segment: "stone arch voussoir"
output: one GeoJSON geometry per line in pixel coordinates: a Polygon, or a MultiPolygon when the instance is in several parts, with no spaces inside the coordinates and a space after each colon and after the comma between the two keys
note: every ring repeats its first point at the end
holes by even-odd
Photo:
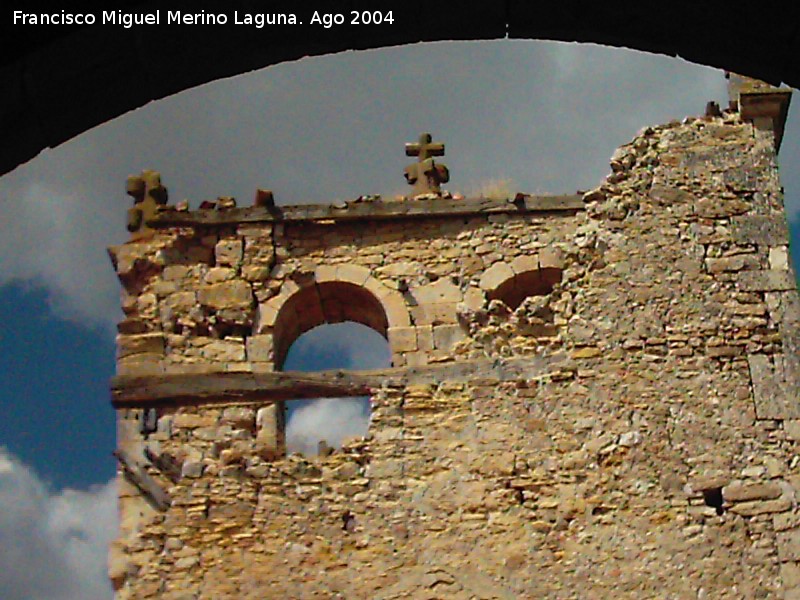
{"type": "Polygon", "coordinates": [[[276,370],[280,369],[293,342],[306,331],[323,324],[351,321],[363,324],[389,339],[389,330],[398,327],[407,327],[410,323],[409,313],[402,295],[371,276],[369,269],[356,265],[324,265],[314,269],[314,278],[299,285],[292,281],[285,282],[276,296],[261,304],[259,308],[258,332],[273,335],[273,357],[276,370]]]}

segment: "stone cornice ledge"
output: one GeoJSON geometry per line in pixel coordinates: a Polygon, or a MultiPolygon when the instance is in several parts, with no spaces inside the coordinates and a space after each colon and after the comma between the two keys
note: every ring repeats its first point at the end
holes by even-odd
{"type": "Polygon", "coordinates": [[[582,195],[538,196],[519,194],[514,199],[498,200],[485,198],[449,199],[440,198],[426,199],[409,199],[397,201],[373,201],[351,202],[340,205],[308,205],[234,208],[227,210],[208,209],[185,212],[167,210],[146,224],[156,230],[173,227],[220,226],[248,223],[273,222],[334,222],[400,219],[422,219],[504,213],[524,213],[573,212],[585,210],[582,195]]]}

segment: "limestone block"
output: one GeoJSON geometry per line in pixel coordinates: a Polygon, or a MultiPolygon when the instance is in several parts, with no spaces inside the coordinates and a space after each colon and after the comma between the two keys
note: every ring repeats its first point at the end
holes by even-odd
{"type": "Polygon", "coordinates": [[[780,564],[780,572],[783,585],[784,588],[793,588],[800,587],[800,565],[796,562],[785,562],[780,564]]]}
{"type": "Polygon", "coordinates": [[[395,459],[386,459],[372,462],[367,466],[367,477],[374,479],[390,479],[395,480],[403,476],[403,461],[395,459]]]}
{"type": "Polygon", "coordinates": [[[788,419],[783,422],[784,428],[785,433],[788,438],[794,441],[800,441],[800,419],[788,419]]]}
{"type": "Polygon", "coordinates": [[[153,293],[158,297],[163,298],[179,290],[178,282],[172,281],[155,280],[152,284],[149,289],[153,293]]]}
{"type": "Polygon", "coordinates": [[[722,201],[718,198],[701,198],[695,202],[695,210],[699,217],[715,219],[744,214],[750,207],[750,203],[737,199],[722,201]]]}
{"type": "Polygon", "coordinates": [[[110,544],[107,564],[108,570],[108,576],[115,590],[119,590],[121,588],[128,576],[130,567],[132,566],[130,559],[121,541],[117,540],[110,544]]]}
{"type": "Polygon", "coordinates": [[[268,362],[273,360],[273,335],[254,335],[246,338],[246,350],[247,360],[253,362],[268,362]]]}
{"type": "Polygon", "coordinates": [[[433,327],[433,333],[434,345],[437,350],[449,351],[458,342],[467,338],[466,334],[462,328],[458,325],[442,325],[433,327]]]}
{"type": "Polygon", "coordinates": [[[751,271],[742,272],[738,277],[739,288],[744,291],[784,291],[797,289],[797,284],[792,276],[791,272],[783,270],[755,270],[751,271]]]}
{"type": "Polygon", "coordinates": [[[778,513],[787,511],[792,508],[792,501],[788,498],[779,498],[774,500],[755,501],[736,503],[731,506],[730,512],[744,516],[753,516],[765,514],[778,513]]]}
{"type": "Polygon", "coordinates": [[[296,282],[292,280],[285,280],[281,286],[279,295],[288,298],[293,295],[301,289],[301,286],[296,282]]]}
{"type": "Polygon", "coordinates": [[[419,272],[419,268],[418,263],[403,261],[396,261],[377,269],[377,272],[385,276],[394,278],[401,277],[409,277],[415,275],[419,272]]]}
{"type": "Polygon", "coordinates": [[[470,311],[477,311],[482,309],[486,303],[486,296],[484,292],[478,288],[470,286],[466,291],[461,306],[470,311]]]}
{"type": "Polygon", "coordinates": [[[160,332],[150,333],[132,335],[118,335],[116,339],[117,345],[117,359],[144,353],[161,356],[165,355],[165,338],[164,334],[160,332]]]}
{"type": "Polygon", "coordinates": [[[211,427],[217,424],[217,416],[214,414],[203,414],[179,413],[173,416],[172,426],[177,429],[193,429],[203,427],[211,427]]]}
{"type": "MultiPolygon", "coordinates": [[[[800,527],[800,512],[799,514],[795,508],[795,512],[788,512],[774,515],[773,522],[775,531],[784,531],[800,527]]],[[[796,485],[794,489],[798,489],[796,485]]]]}
{"type": "Polygon", "coordinates": [[[196,462],[186,461],[182,464],[181,471],[181,476],[188,478],[197,478],[201,477],[204,469],[204,466],[202,462],[196,462]]]}
{"type": "Polygon", "coordinates": [[[260,303],[258,306],[255,331],[260,334],[268,331],[274,326],[280,307],[285,300],[279,296],[271,299],[265,303],[260,303]]]}
{"type": "Polygon", "coordinates": [[[602,355],[602,351],[598,348],[593,346],[586,346],[573,350],[570,357],[577,359],[594,358],[598,357],[602,355]]]}
{"type": "Polygon", "coordinates": [[[253,295],[251,287],[247,282],[240,280],[219,283],[203,287],[198,292],[198,299],[201,304],[207,306],[217,309],[230,308],[250,308],[253,304],[253,295]]]}
{"type": "Polygon", "coordinates": [[[314,271],[315,280],[318,282],[324,282],[335,281],[336,277],[337,267],[329,265],[322,265],[317,267],[314,271]]]}
{"type": "Polygon", "coordinates": [[[706,263],[709,273],[733,272],[744,270],[754,270],[760,268],[760,259],[754,254],[741,254],[726,257],[714,258],[707,258],[706,263]]]}
{"type": "Polygon", "coordinates": [[[283,405],[282,403],[275,403],[257,410],[256,421],[257,432],[256,438],[263,458],[272,459],[282,456],[285,451],[283,405]]]}
{"type": "Polygon", "coordinates": [[[142,316],[154,316],[156,308],[158,304],[158,299],[156,295],[151,293],[145,293],[135,298],[135,310],[142,316]]]}
{"type": "Polygon", "coordinates": [[[245,361],[245,348],[243,342],[229,340],[214,340],[203,346],[201,354],[204,358],[218,362],[241,361],[245,361]]]}
{"type": "Polygon", "coordinates": [[[233,429],[228,425],[220,425],[222,426],[200,427],[193,429],[192,433],[195,438],[209,442],[217,441],[226,437],[226,435],[233,429]]]}
{"type": "Polygon", "coordinates": [[[217,265],[237,266],[241,263],[243,255],[243,241],[240,239],[226,239],[218,242],[215,247],[214,252],[217,265]]]}
{"type": "Polygon", "coordinates": [[[386,314],[390,327],[406,327],[411,324],[409,312],[407,305],[401,294],[396,292],[393,294],[389,294],[379,299],[380,300],[386,314]]]}
{"type": "Polygon", "coordinates": [[[718,488],[722,488],[728,484],[731,480],[730,474],[719,471],[711,471],[704,474],[692,477],[689,483],[689,488],[695,493],[700,493],[705,490],[710,490],[718,488]]]}
{"type": "Polygon", "coordinates": [[[771,357],[760,354],[748,355],[748,361],[757,417],[763,419],[800,419],[800,404],[796,401],[795,383],[792,378],[792,364],[789,360],[789,369],[784,368],[786,361],[783,354],[775,354],[771,357]]]}
{"type": "Polygon", "coordinates": [[[437,303],[413,307],[411,313],[416,325],[429,325],[456,324],[458,321],[458,311],[457,313],[458,304],[454,303],[437,303]]]}
{"type": "Polygon", "coordinates": [[[431,284],[410,289],[412,295],[419,304],[450,303],[455,303],[459,302],[463,299],[463,295],[460,289],[447,279],[442,278],[431,284]]]}
{"type": "Polygon", "coordinates": [[[481,289],[488,291],[494,290],[515,274],[510,265],[501,261],[493,264],[482,274],[479,281],[479,285],[481,289]]]}
{"type": "Polygon", "coordinates": [[[195,292],[187,291],[180,291],[167,296],[162,302],[162,306],[170,308],[175,312],[181,314],[187,313],[197,305],[197,296],[195,292]]]}
{"type": "Polygon", "coordinates": [[[779,559],[783,562],[790,561],[800,561],[800,529],[793,529],[779,532],[776,534],[779,559]]]}
{"type": "Polygon", "coordinates": [[[392,352],[413,352],[418,349],[417,334],[415,327],[390,327],[388,331],[389,344],[392,352]]]}
{"type": "Polygon", "coordinates": [[[370,272],[368,268],[356,265],[349,264],[345,265],[338,265],[336,268],[336,279],[339,281],[349,282],[359,286],[363,285],[370,276],[370,272]]]}
{"type": "Polygon", "coordinates": [[[363,286],[364,288],[372,293],[379,298],[389,295],[391,292],[398,293],[385,285],[380,281],[374,277],[370,276],[364,281],[363,286]]]}
{"type": "Polygon", "coordinates": [[[775,246],[789,243],[789,234],[786,221],[783,215],[749,215],[734,217],[731,221],[731,233],[734,241],[738,244],[756,244],[764,246],[775,246]]]}
{"type": "Polygon", "coordinates": [[[788,248],[786,245],[769,248],[769,260],[770,270],[789,270],[789,259],[788,248]]]}
{"type": "Polygon", "coordinates": [[[744,353],[744,347],[740,346],[734,346],[723,345],[719,346],[709,346],[706,350],[707,356],[716,358],[727,357],[733,357],[738,356],[744,353]]]}
{"type": "Polygon", "coordinates": [[[417,335],[417,346],[420,351],[430,351],[434,349],[433,327],[429,325],[416,327],[417,335]]]}
{"type": "Polygon", "coordinates": [[[541,269],[550,268],[563,269],[564,265],[563,260],[563,252],[558,248],[544,248],[539,251],[539,268],[541,269]]]}
{"type": "Polygon", "coordinates": [[[402,360],[394,364],[394,366],[405,366],[414,367],[427,365],[429,361],[429,354],[424,351],[419,351],[415,352],[411,352],[401,356],[402,360]]]}
{"type": "Polygon", "coordinates": [[[515,274],[520,274],[532,271],[538,270],[540,266],[539,256],[535,254],[531,255],[521,255],[514,258],[510,265],[515,274]]]}
{"type": "Polygon", "coordinates": [[[734,481],[723,488],[723,496],[726,501],[735,502],[740,502],[756,500],[769,500],[779,498],[782,493],[781,487],[777,484],[773,482],[746,483],[741,481],[734,481]]]}
{"type": "Polygon", "coordinates": [[[269,280],[271,271],[269,267],[265,265],[246,265],[242,267],[242,276],[245,280],[251,282],[269,280]]]}
{"type": "Polygon", "coordinates": [[[204,283],[211,284],[231,280],[236,276],[236,272],[233,268],[227,267],[214,267],[209,269],[204,278],[204,283]]]}
{"type": "Polygon", "coordinates": [[[250,407],[236,406],[224,408],[220,422],[224,424],[229,424],[239,429],[250,430],[253,428],[256,418],[256,410],[250,407]]]}
{"type": "Polygon", "coordinates": [[[182,265],[169,265],[164,268],[161,276],[164,281],[178,281],[184,279],[188,275],[190,270],[189,267],[182,265]]]}

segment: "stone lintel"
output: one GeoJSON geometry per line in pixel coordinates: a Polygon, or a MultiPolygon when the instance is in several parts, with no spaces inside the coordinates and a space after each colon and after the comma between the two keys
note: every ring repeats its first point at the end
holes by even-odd
{"type": "Polygon", "coordinates": [[[156,218],[148,222],[149,226],[158,229],[177,227],[208,226],[224,226],[244,223],[271,222],[334,222],[455,217],[486,214],[510,213],[573,212],[585,210],[581,194],[555,196],[524,196],[520,202],[513,203],[503,200],[476,198],[459,200],[442,198],[394,201],[379,201],[352,203],[342,208],[330,205],[299,205],[268,208],[264,207],[254,207],[238,208],[224,211],[200,210],[189,212],[168,211],[160,213],[156,218]]]}
{"type": "Polygon", "coordinates": [[[553,358],[534,357],[511,359],[504,361],[484,359],[420,366],[358,371],[336,370],[312,373],[298,372],[265,372],[261,373],[212,371],[207,373],[189,374],[165,374],[150,376],[115,376],[111,382],[112,404],[117,408],[147,407],[157,405],[225,403],[233,400],[247,402],[277,401],[291,399],[369,395],[384,386],[405,386],[415,384],[434,384],[445,381],[465,381],[469,379],[492,377],[500,381],[508,381],[540,377],[557,368],[563,370],[567,357],[560,356],[553,358]]]}

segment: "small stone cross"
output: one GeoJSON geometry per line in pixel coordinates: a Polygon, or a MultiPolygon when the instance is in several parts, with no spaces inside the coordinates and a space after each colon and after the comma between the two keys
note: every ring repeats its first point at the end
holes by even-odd
{"type": "Polygon", "coordinates": [[[128,210],[127,228],[131,233],[131,241],[142,239],[152,234],[153,230],[147,226],[147,222],[153,219],[159,213],[159,207],[166,205],[168,198],[167,190],[161,183],[160,175],[157,171],[145,170],[138,176],[128,176],[126,184],[126,191],[134,200],[134,206],[128,210]]]}
{"type": "Polygon", "coordinates": [[[404,173],[406,179],[409,184],[414,185],[414,196],[429,194],[441,195],[440,184],[449,182],[449,171],[444,164],[436,164],[432,157],[445,155],[445,147],[443,143],[433,143],[431,133],[421,133],[418,143],[406,143],[405,148],[406,156],[418,156],[418,162],[407,166],[404,173]]]}

